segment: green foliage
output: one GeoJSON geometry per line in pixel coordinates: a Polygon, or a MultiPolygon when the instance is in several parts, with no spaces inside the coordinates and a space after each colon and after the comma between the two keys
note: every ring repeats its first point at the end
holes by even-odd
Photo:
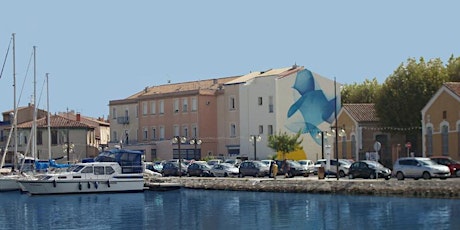
{"type": "Polygon", "coordinates": [[[460,57],[455,58],[452,56],[451,56],[448,61],[448,64],[446,65],[447,73],[449,77],[449,81],[454,82],[460,82],[460,57]]]}
{"type": "Polygon", "coordinates": [[[299,132],[294,135],[290,135],[286,132],[281,132],[280,130],[278,134],[270,135],[268,139],[268,147],[272,149],[276,152],[281,152],[283,155],[283,159],[285,159],[285,154],[295,151],[303,149],[301,145],[303,140],[302,137],[299,141],[299,138],[301,134],[300,129],[299,132]]]}
{"type": "Polygon", "coordinates": [[[390,131],[398,133],[413,134],[419,132],[416,128],[420,127],[421,115],[421,110],[445,81],[449,81],[447,72],[442,62],[439,58],[431,60],[427,62],[421,57],[418,62],[412,58],[407,60],[407,64],[401,64],[385,81],[378,93],[376,98],[375,105],[376,111],[380,119],[380,125],[401,128],[401,132],[396,129],[390,131]]]}
{"type": "Polygon", "coordinates": [[[344,85],[341,91],[341,100],[342,104],[347,103],[374,103],[377,94],[381,87],[378,83],[377,79],[374,78],[371,80],[366,79],[362,84],[354,83],[350,85],[344,85]]]}

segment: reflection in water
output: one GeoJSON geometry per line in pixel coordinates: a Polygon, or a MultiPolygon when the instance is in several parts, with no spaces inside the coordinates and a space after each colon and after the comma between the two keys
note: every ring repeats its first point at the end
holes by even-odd
{"type": "Polygon", "coordinates": [[[3,229],[151,229],[300,229],[432,229],[435,225],[437,229],[455,229],[460,223],[456,215],[460,210],[460,200],[407,198],[395,197],[356,196],[311,194],[220,191],[181,189],[176,191],[115,194],[61,195],[51,196],[29,196],[15,192],[0,193],[0,223],[3,229]]]}

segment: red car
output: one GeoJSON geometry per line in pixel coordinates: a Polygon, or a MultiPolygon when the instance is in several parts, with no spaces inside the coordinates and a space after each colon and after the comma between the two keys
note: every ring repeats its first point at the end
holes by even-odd
{"type": "Polygon", "coordinates": [[[429,158],[439,164],[448,166],[450,170],[452,176],[459,177],[460,177],[460,162],[457,161],[452,159],[452,158],[445,156],[434,156],[429,158]]]}

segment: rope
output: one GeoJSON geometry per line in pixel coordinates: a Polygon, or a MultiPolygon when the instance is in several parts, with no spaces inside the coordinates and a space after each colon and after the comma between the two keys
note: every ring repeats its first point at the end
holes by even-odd
{"type": "Polygon", "coordinates": [[[0,74],[0,78],[2,77],[3,71],[6,63],[10,48],[11,44],[11,42],[13,38],[11,38],[9,43],[7,51],[5,57],[2,68],[0,74]]]}

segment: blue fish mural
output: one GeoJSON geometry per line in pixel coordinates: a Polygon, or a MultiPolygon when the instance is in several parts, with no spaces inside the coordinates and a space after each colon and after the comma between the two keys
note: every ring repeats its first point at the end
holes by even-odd
{"type": "Polygon", "coordinates": [[[321,130],[317,127],[324,122],[332,123],[334,116],[336,102],[336,98],[329,100],[322,89],[317,84],[311,71],[304,69],[297,74],[293,88],[300,94],[300,98],[291,105],[287,113],[287,117],[290,118],[297,112],[299,112],[303,118],[303,121],[292,121],[287,124],[286,127],[293,132],[298,132],[300,129],[302,134],[309,133],[318,145],[322,141],[317,139],[316,136],[321,130]]]}

